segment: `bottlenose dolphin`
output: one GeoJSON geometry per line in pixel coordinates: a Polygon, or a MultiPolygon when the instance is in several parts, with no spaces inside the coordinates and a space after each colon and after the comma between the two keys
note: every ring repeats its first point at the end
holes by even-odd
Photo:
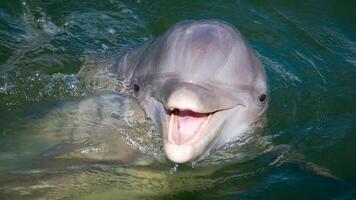
{"type": "Polygon", "coordinates": [[[217,20],[201,20],[199,21],[184,21],[176,24],[160,37],[124,54],[118,61],[117,72],[132,89],[147,115],[162,130],[166,157],[175,163],[182,163],[205,157],[209,152],[238,137],[250,130],[254,123],[259,120],[266,109],[268,100],[266,74],[263,66],[253,50],[238,30],[228,23],[217,20]]]}

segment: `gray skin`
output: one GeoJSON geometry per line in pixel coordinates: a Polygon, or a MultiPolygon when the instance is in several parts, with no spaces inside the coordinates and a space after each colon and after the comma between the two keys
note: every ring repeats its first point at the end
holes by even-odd
{"type": "Polygon", "coordinates": [[[213,150],[233,140],[242,136],[253,127],[253,124],[259,120],[266,109],[268,100],[265,70],[259,59],[238,30],[226,22],[215,20],[202,20],[200,21],[185,21],[178,23],[157,39],[150,41],[138,48],[128,52],[121,57],[118,63],[118,72],[133,89],[139,101],[146,113],[162,131],[164,142],[164,147],[167,158],[176,163],[182,163],[203,158],[213,150]]]}

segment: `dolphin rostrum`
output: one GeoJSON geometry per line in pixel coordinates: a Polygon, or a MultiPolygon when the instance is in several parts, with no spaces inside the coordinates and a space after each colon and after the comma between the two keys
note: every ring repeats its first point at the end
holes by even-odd
{"type": "Polygon", "coordinates": [[[123,77],[124,81],[130,85],[146,113],[163,132],[164,148],[167,158],[176,163],[183,163],[204,157],[212,150],[220,147],[224,144],[242,135],[251,128],[254,123],[259,120],[266,109],[268,100],[266,74],[263,66],[253,50],[238,30],[228,23],[217,20],[202,20],[198,21],[184,21],[176,24],[160,37],[147,43],[140,47],[124,54],[118,62],[118,73],[123,77]]]}

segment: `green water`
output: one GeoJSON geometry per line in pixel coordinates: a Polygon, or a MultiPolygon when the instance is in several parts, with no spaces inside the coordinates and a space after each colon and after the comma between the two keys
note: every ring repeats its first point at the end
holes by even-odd
{"type": "MultiPolygon", "coordinates": [[[[356,199],[356,12],[356,4],[352,1],[184,1],[146,1],[142,0],[122,1],[117,0],[97,1],[84,1],[36,0],[32,1],[0,0],[0,199],[329,199],[356,199]],[[124,94],[118,95],[117,87],[110,92],[100,91],[96,95],[76,73],[87,66],[103,66],[102,61],[112,57],[124,49],[135,47],[147,40],[158,36],[178,21],[186,19],[208,19],[212,18],[225,20],[238,28],[248,39],[266,67],[269,82],[270,100],[266,127],[244,144],[218,151],[205,161],[176,166],[164,159],[157,130],[145,118],[135,102],[124,94]]],[[[104,77],[107,89],[118,82],[104,77]]]]}

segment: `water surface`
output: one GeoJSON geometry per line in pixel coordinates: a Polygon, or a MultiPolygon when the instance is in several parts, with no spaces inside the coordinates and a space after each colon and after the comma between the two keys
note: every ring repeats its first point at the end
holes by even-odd
{"type": "Polygon", "coordinates": [[[199,199],[353,199],[356,195],[356,104],[356,25],[355,3],[351,1],[220,1],[145,1],[141,0],[121,1],[117,0],[97,1],[32,1],[0,0],[0,199],[199,199]],[[135,100],[130,97],[130,92],[119,83],[112,74],[100,73],[118,53],[142,44],[146,41],[158,36],[178,21],[188,19],[213,19],[225,20],[238,28],[250,42],[265,65],[269,84],[270,100],[266,127],[216,152],[206,160],[180,165],[168,162],[164,157],[159,132],[146,117],[135,100]]]}

